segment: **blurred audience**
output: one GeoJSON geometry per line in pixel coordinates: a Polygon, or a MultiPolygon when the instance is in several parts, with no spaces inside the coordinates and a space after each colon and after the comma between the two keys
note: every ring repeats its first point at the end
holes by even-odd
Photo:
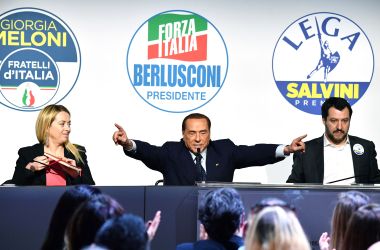
{"type": "MultiPolygon", "coordinates": [[[[198,216],[200,223],[200,233],[198,241],[191,243],[184,243],[177,245],[176,250],[284,250],[311,250],[310,244],[295,213],[295,208],[284,201],[273,197],[265,198],[252,207],[249,220],[245,221],[245,213],[243,204],[240,196],[236,189],[230,188],[220,188],[212,190],[205,194],[199,205],[198,216]]],[[[111,250],[148,250],[160,224],[161,212],[157,211],[153,219],[145,223],[141,217],[130,214],[124,214],[124,208],[114,199],[110,196],[102,193],[95,187],[87,185],[78,185],[66,190],[60,198],[52,215],[47,234],[41,249],[45,250],[49,249],[84,250],[96,249],[111,250]]],[[[320,250],[371,250],[380,249],[380,204],[370,203],[370,198],[364,193],[357,191],[340,192],[331,221],[331,240],[327,232],[322,234],[319,241],[320,250]]]]}
{"type": "Polygon", "coordinates": [[[370,198],[365,194],[361,192],[357,191],[350,191],[346,192],[343,192],[339,194],[337,203],[334,209],[331,222],[331,240],[327,232],[322,233],[319,241],[320,249],[323,250],[336,249],[340,249],[341,244],[342,244],[347,227],[348,222],[352,214],[361,206],[366,205],[370,202],[370,198]]]}
{"type": "Polygon", "coordinates": [[[95,236],[98,230],[104,223],[108,219],[122,215],[125,209],[114,199],[108,195],[104,194],[100,194],[85,202],[80,205],[71,218],[66,228],[65,233],[65,246],[67,250],[79,250],[86,246],[90,245],[94,242],[95,236]]]}
{"type": "Polygon", "coordinates": [[[51,218],[50,223],[45,240],[41,248],[43,250],[62,250],[64,246],[64,234],[66,226],[68,222],[72,215],[82,202],[87,200],[96,195],[102,193],[99,189],[95,187],[86,185],[78,185],[67,189],[60,198],[56,206],[51,218]]]}

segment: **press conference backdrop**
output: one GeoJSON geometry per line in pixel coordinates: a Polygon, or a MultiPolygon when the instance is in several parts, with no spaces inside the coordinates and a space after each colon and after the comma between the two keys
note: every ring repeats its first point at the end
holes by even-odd
{"type": "MultiPolygon", "coordinates": [[[[0,139],[0,182],[12,177],[19,148],[37,143],[34,127],[39,109],[51,103],[64,104],[71,112],[72,126],[71,141],[86,147],[89,165],[98,185],[150,185],[162,177],[139,162],[125,156],[121,148],[113,144],[111,137],[115,130],[114,123],[119,123],[125,128],[129,137],[147,141],[155,145],[161,145],[168,140],[178,141],[181,137],[181,120],[191,112],[202,112],[212,119],[211,139],[229,138],[237,144],[274,143],[289,144],[293,138],[306,133],[309,139],[323,135],[324,128],[319,113],[321,103],[328,96],[341,96],[349,99],[354,111],[349,133],[370,139],[380,146],[380,122],[378,118],[380,102],[379,69],[377,62],[380,43],[379,18],[378,11],[380,3],[374,0],[354,1],[282,1],[278,0],[266,1],[113,1],[49,1],[45,0],[27,1],[1,0],[0,5],[0,139]],[[331,57],[319,68],[322,48],[331,50],[331,57]]],[[[292,158],[288,157],[284,161],[264,167],[249,168],[236,171],[234,182],[284,183],[291,170],[292,158]]]]}

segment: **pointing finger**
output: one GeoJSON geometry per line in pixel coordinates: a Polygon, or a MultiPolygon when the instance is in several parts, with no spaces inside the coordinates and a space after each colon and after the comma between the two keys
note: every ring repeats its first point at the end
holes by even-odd
{"type": "Polygon", "coordinates": [[[116,123],[114,124],[116,128],[120,131],[123,131],[124,133],[124,131],[123,127],[116,123]]]}
{"type": "Polygon", "coordinates": [[[296,141],[300,141],[307,137],[307,134],[305,134],[296,138],[296,141]]]}

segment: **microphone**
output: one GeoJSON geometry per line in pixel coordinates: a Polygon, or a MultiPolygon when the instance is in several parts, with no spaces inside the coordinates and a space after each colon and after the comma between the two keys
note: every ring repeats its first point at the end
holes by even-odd
{"type": "Polygon", "coordinates": [[[197,155],[200,155],[200,148],[197,148],[197,155]]]}
{"type": "Polygon", "coordinates": [[[197,153],[195,154],[196,156],[196,165],[195,163],[197,173],[196,176],[196,181],[199,182],[205,182],[206,180],[206,173],[201,164],[201,162],[202,156],[200,152],[200,148],[198,148],[196,149],[197,153]]]}

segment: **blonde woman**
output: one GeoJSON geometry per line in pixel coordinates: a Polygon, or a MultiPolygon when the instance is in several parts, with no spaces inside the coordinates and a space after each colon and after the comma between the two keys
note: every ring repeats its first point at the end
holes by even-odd
{"type": "Polygon", "coordinates": [[[69,140],[69,136],[71,131],[71,124],[70,113],[67,108],[61,105],[49,105],[42,109],[38,115],[35,128],[37,138],[39,143],[32,146],[24,147],[18,150],[19,157],[17,161],[12,181],[17,185],[35,185],[58,186],[81,184],[95,184],[88,166],[85,148],[81,146],[72,144],[69,140]]]}
{"type": "Polygon", "coordinates": [[[282,208],[277,206],[267,207],[254,216],[252,223],[248,229],[245,240],[245,250],[311,250],[310,245],[306,236],[299,222],[294,213],[290,211],[286,211],[282,208]]]}

